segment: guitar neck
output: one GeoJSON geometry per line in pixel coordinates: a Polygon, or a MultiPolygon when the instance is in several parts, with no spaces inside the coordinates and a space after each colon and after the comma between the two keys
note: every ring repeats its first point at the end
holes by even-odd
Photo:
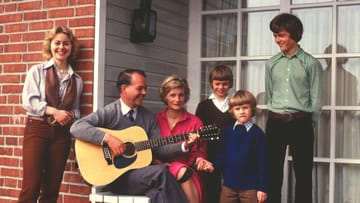
{"type": "Polygon", "coordinates": [[[137,151],[145,150],[159,147],[170,144],[176,143],[188,139],[189,133],[184,133],[186,134],[172,135],[174,136],[163,137],[153,138],[148,140],[135,143],[135,147],[137,151]]]}

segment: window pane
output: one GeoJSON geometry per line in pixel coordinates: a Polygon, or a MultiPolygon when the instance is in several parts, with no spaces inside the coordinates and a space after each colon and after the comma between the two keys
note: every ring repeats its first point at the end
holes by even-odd
{"type": "Polygon", "coordinates": [[[360,195],[359,191],[360,185],[360,165],[350,165],[337,164],[335,170],[335,183],[334,202],[352,203],[359,202],[360,202],[360,195]]]}
{"type": "Polygon", "coordinates": [[[216,10],[229,9],[233,9],[237,8],[237,0],[203,0],[203,10],[216,10]]]}
{"type": "MultiPolygon", "coordinates": [[[[313,201],[311,202],[318,203],[328,203],[329,201],[329,164],[325,163],[314,163],[313,174],[312,172],[313,178],[313,201]]],[[[294,203],[295,201],[295,185],[296,181],[292,162],[290,162],[289,167],[289,181],[288,188],[289,186],[288,195],[288,202],[294,203]]]]}
{"type": "Polygon", "coordinates": [[[337,59],[336,70],[336,104],[339,105],[353,106],[359,104],[358,83],[358,79],[360,72],[359,73],[360,63],[360,59],[355,59],[339,58],[337,59]]]}
{"type": "Polygon", "coordinates": [[[265,105],[266,104],[265,97],[265,65],[266,61],[244,61],[241,66],[240,81],[240,87],[241,89],[245,89],[249,91],[256,97],[257,101],[257,103],[261,105],[265,105]]]}
{"type": "Polygon", "coordinates": [[[333,0],[292,0],[292,3],[295,4],[310,3],[326,2],[330,2],[333,0]]]}
{"type": "Polygon", "coordinates": [[[338,42],[342,45],[346,47],[349,53],[360,52],[360,25],[359,27],[360,21],[360,6],[341,6],[340,8],[339,6],[338,23],[338,42]]]}
{"type": "Polygon", "coordinates": [[[242,41],[241,54],[245,56],[258,55],[273,55],[280,51],[273,39],[273,34],[269,28],[269,24],[272,18],[279,13],[276,11],[268,11],[266,12],[251,12],[243,14],[242,23],[242,41]]]}
{"type": "MultiPolygon", "coordinates": [[[[201,75],[201,100],[208,98],[209,96],[212,92],[212,90],[209,84],[208,79],[209,74],[212,69],[216,66],[221,64],[226,65],[231,68],[234,76],[233,81],[234,79],[234,83],[232,84],[236,84],[236,80],[237,78],[235,74],[236,72],[235,67],[236,69],[236,62],[234,61],[218,61],[214,62],[202,62],[201,75]]],[[[233,88],[229,90],[229,95],[231,95],[233,88]]]]}
{"type": "Polygon", "coordinates": [[[340,110],[336,112],[336,145],[335,152],[337,158],[347,158],[360,159],[360,119],[360,111],[340,110]]]}
{"type": "Polygon", "coordinates": [[[314,156],[317,157],[326,157],[326,158],[330,157],[330,133],[331,129],[329,124],[330,122],[330,111],[326,110],[322,110],[320,114],[320,119],[319,119],[317,131],[315,131],[314,151],[314,156]]]}
{"type": "Polygon", "coordinates": [[[258,108],[254,117],[253,116],[254,121],[259,127],[265,131],[267,119],[268,117],[268,112],[267,110],[258,108]]]}
{"type": "Polygon", "coordinates": [[[236,14],[226,14],[222,15],[209,15],[203,16],[202,43],[202,57],[217,57],[236,56],[236,47],[237,43],[236,39],[237,35],[237,18],[236,14]]]}
{"type": "Polygon", "coordinates": [[[324,53],[324,51],[329,44],[331,44],[332,32],[332,9],[329,7],[325,7],[323,8],[299,9],[293,10],[293,13],[300,18],[303,24],[304,30],[303,36],[301,41],[299,42],[304,50],[312,54],[324,53]]]}
{"type": "Polygon", "coordinates": [[[242,0],[242,8],[258,7],[265,6],[273,6],[278,5],[280,4],[280,0],[246,0],[248,1],[242,0]]]}

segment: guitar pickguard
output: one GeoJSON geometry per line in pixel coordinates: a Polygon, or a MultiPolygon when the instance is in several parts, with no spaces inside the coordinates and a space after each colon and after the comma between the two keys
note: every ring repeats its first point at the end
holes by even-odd
{"type": "Polygon", "coordinates": [[[136,155],[131,157],[126,157],[122,156],[114,157],[113,163],[114,161],[114,166],[119,169],[124,168],[130,165],[135,161],[136,161],[137,157],[136,155]]]}

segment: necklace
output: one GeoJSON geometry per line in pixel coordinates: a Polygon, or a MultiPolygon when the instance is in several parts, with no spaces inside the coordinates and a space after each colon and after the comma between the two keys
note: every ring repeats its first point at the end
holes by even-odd
{"type": "Polygon", "coordinates": [[[59,69],[59,72],[62,74],[67,74],[68,72],[68,71],[63,69],[59,69]]]}

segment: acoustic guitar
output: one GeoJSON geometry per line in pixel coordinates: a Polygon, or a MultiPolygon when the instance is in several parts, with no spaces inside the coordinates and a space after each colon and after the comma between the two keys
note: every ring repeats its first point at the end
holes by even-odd
{"type": "MultiPolygon", "coordinates": [[[[123,141],[126,145],[126,149],[123,155],[119,156],[112,156],[110,149],[107,145],[98,145],[78,139],[75,140],[75,152],[80,172],[85,181],[93,185],[107,185],[129,170],[142,168],[150,165],[152,158],[152,154],[151,149],[181,141],[187,140],[189,133],[165,137],[161,137],[150,139],[149,140],[146,133],[140,126],[134,126],[121,130],[114,130],[103,128],[97,128],[100,130],[115,136],[123,141]]],[[[215,140],[219,139],[220,129],[214,125],[207,125],[198,130],[191,132],[199,134],[201,139],[210,140],[215,140]]]]}

